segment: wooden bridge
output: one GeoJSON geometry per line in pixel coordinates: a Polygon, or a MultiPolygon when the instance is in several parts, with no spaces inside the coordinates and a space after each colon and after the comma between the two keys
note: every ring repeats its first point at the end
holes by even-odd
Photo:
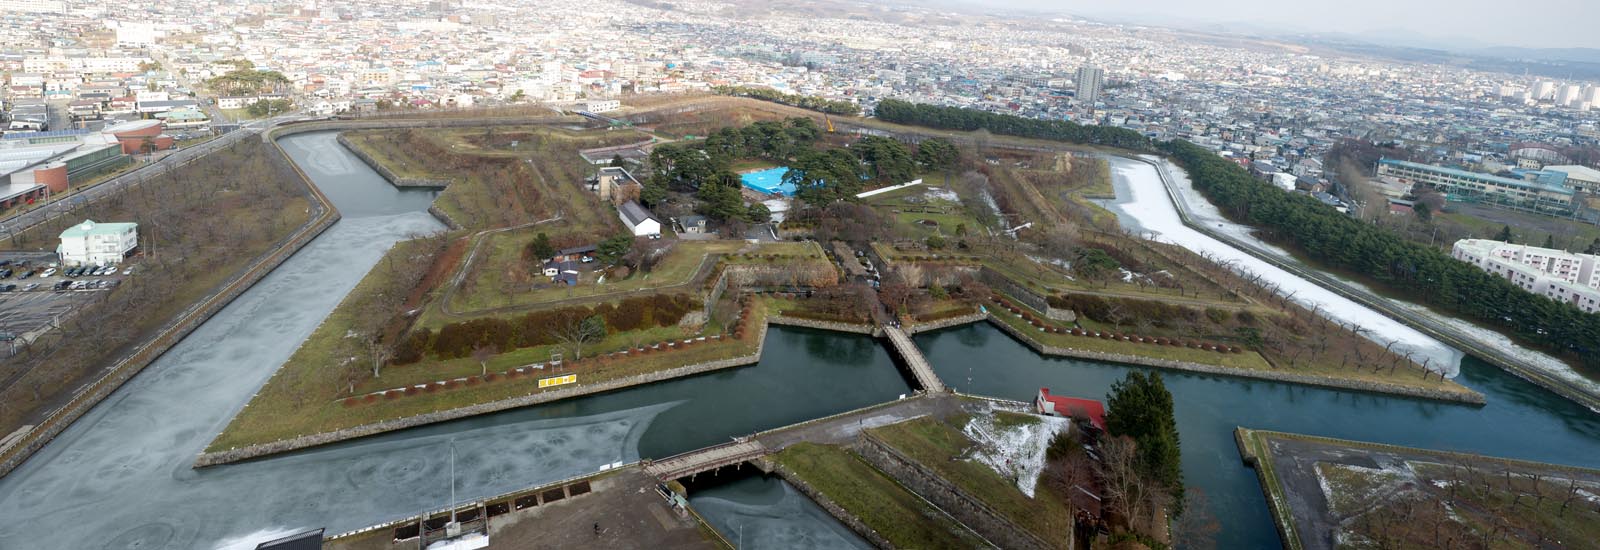
{"type": "Polygon", "coordinates": [[[907,364],[921,387],[926,393],[942,393],[947,391],[943,383],[938,377],[920,350],[904,332],[898,327],[890,325],[882,325],[881,330],[887,336],[893,347],[907,364]]]}
{"type": "Polygon", "coordinates": [[[651,461],[644,465],[644,470],[662,481],[666,481],[693,476],[699,473],[715,470],[722,467],[731,466],[764,456],[769,452],[760,441],[750,440],[742,440],[705,448],[677,455],[661,460],[651,461]]]}

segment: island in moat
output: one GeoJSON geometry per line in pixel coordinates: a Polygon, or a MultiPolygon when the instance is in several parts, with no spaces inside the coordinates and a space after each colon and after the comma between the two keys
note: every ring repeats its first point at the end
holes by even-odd
{"type": "MultiPolygon", "coordinates": [[[[1481,396],[1453,382],[1425,358],[1401,352],[1364,330],[1305,308],[1257,276],[1179,247],[1129,235],[1095,200],[1113,195],[1107,158],[1119,151],[1091,145],[936,130],[813,112],[756,100],[713,96],[651,99],[607,115],[604,127],[583,129],[579,117],[459,119],[447,124],[412,124],[407,118],[323,121],[288,126],[279,132],[340,131],[339,142],[397,186],[440,187],[430,211],[451,229],[396,244],[201,455],[196,466],[224,464],[396,430],[752,364],[760,359],[767,325],[784,324],[880,336],[891,344],[919,393],[884,408],[936,408],[841,438],[794,426],[807,437],[766,446],[758,436],[704,464],[713,480],[723,468],[751,462],[793,483],[868,541],[899,546],[941,546],[983,540],[1005,547],[1055,547],[1101,537],[1168,545],[1184,496],[1180,481],[1122,442],[1150,430],[1112,423],[1075,431],[1027,413],[1036,406],[952,397],[907,335],[968,323],[989,322],[1044,354],[1477,404],[1481,396]],[[853,485],[914,487],[891,464],[932,484],[956,484],[965,500],[926,507],[931,491],[864,496],[845,489],[853,485]],[[958,460],[960,471],[943,471],[943,463],[977,449],[1038,455],[1026,484],[1008,462],[958,460]],[[1108,508],[1106,456],[1118,454],[1139,467],[1119,474],[1143,488],[1108,508]],[[938,509],[958,520],[938,530],[896,528],[939,519],[938,509]],[[881,517],[887,497],[904,517],[881,517]],[[1074,500],[1073,492],[1093,494],[1095,506],[1074,500]]],[[[582,487],[635,489],[660,483],[669,504],[694,489],[697,470],[662,470],[658,458],[627,471],[603,473],[582,487]]],[[[569,485],[477,501],[478,519],[531,508],[569,485]]],[[[397,522],[389,534],[443,537],[444,528],[436,515],[397,522]]]]}

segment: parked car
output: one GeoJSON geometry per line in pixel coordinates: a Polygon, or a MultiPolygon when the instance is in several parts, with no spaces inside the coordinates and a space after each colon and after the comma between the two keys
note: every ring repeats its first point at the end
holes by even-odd
{"type": "Polygon", "coordinates": [[[45,270],[40,276],[42,278],[47,278],[54,275],[57,271],[57,268],[52,267],[45,270]]]}
{"type": "Polygon", "coordinates": [[[33,283],[29,284],[22,288],[23,291],[32,291],[36,289],[40,286],[40,283],[33,283]]]}
{"type": "Polygon", "coordinates": [[[23,280],[28,278],[34,275],[34,271],[30,270],[26,270],[17,276],[17,280],[23,280]]]}
{"type": "Polygon", "coordinates": [[[122,270],[121,274],[125,276],[131,275],[135,269],[131,266],[128,267],[122,270]]]}
{"type": "Polygon", "coordinates": [[[68,280],[63,280],[56,283],[53,288],[55,291],[60,292],[66,290],[71,287],[74,283],[74,281],[68,280]]]}

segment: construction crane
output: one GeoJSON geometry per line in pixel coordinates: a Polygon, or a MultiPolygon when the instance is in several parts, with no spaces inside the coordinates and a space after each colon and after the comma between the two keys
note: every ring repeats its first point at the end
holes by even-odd
{"type": "Polygon", "coordinates": [[[825,113],[824,116],[827,128],[827,133],[835,133],[835,129],[830,117],[825,113]]]}

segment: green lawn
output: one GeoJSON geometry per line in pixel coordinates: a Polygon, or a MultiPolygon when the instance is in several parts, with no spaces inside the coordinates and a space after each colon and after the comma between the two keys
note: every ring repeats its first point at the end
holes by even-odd
{"type": "Polygon", "coordinates": [[[853,515],[897,547],[924,549],[969,549],[983,546],[982,541],[974,534],[851,453],[838,447],[801,442],[786,449],[775,457],[781,465],[853,515]]]}
{"type": "MultiPolygon", "coordinates": [[[[539,231],[538,227],[490,235],[480,251],[482,265],[474,269],[472,281],[465,281],[453,298],[452,309],[468,317],[475,311],[512,306],[529,306],[568,298],[601,297],[645,289],[675,286],[690,282],[704,263],[709,268],[708,255],[733,253],[748,246],[744,241],[680,241],[649,273],[636,273],[620,281],[609,280],[599,284],[599,273],[585,273],[577,286],[562,286],[551,283],[539,273],[528,274],[529,266],[522,265],[522,249],[539,231]]],[[[428,320],[431,325],[441,325],[451,320],[436,316],[428,320]]],[[[762,254],[769,253],[764,246],[754,252],[762,254]]]]}
{"type": "MultiPolygon", "coordinates": [[[[341,429],[393,419],[539,393],[599,383],[657,371],[747,355],[756,351],[760,344],[753,330],[743,339],[708,340],[683,349],[605,358],[586,353],[586,360],[560,369],[547,368],[530,376],[511,378],[501,376],[496,380],[348,406],[342,399],[351,395],[338,377],[343,370],[327,362],[327,341],[345,340],[337,318],[348,313],[341,307],[311,337],[213,441],[206,451],[216,451],[341,429]],[[578,384],[540,389],[536,379],[561,374],[577,374],[578,384]]],[[[407,367],[395,367],[394,376],[385,375],[360,387],[390,387],[448,378],[442,375],[476,375],[478,366],[469,359],[447,362],[437,376],[428,371],[406,372],[407,367]]],[[[492,359],[490,372],[519,363],[523,356],[535,363],[548,361],[548,348],[536,348],[526,353],[514,352],[492,359]]],[[[612,345],[621,347],[634,345],[633,335],[621,335],[593,347],[602,353],[612,345]]],[[[765,311],[758,300],[747,326],[753,329],[764,323],[765,311]]],[[[650,344],[645,333],[637,343],[650,344]]]]}
{"type": "MultiPolygon", "coordinates": [[[[1547,239],[1553,236],[1555,247],[1580,252],[1600,237],[1600,226],[1547,216],[1506,211],[1498,211],[1493,214],[1509,221],[1518,221],[1511,224],[1515,243],[1543,246],[1547,239]]],[[[1494,239],[1507,223],[1488,220],[1466,213],[1441,213],[1434,216],[1439,222],[1459,225],[1475,238],[1494,239]]]]}
{"type": "Polygon", "coordinates": [[[1047,541],[1069,541],[1073,532],[1071,511],[1066,499],[1041,484],[1034,499],[1017,490],[1014,483],[984,464],[962,458],[975,443],[959,430],[969,418],[964,415],[941,421],[928,416],[869,430],[873,435],[946,479],[1016,523],[1047,541]]]}

